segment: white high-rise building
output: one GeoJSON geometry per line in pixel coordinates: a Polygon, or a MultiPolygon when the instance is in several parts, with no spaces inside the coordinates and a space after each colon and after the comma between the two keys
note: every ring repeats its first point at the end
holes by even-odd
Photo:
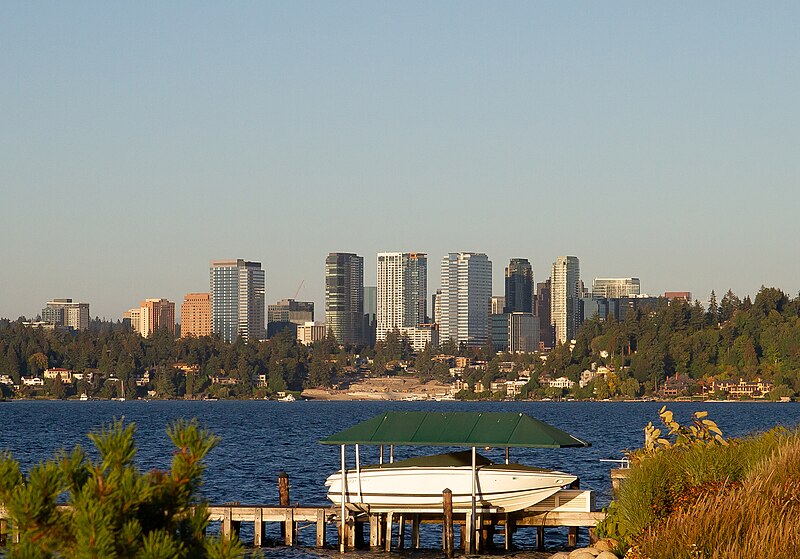
{"type": "Polygon", "coordinates": [[[427,254],[421,253],[386,252],[377,254],[377,291],[376,336],[377,340],[384,340],[388,332],[409,327],[415,327],[425,322],[427,298],[427,254]]]}
{"type": "Polygon", "coordinates": [[[440,314],[439,342],[444,343],[451,339],[458,345],[479,346],[486,344],[489,338],[489,313],[492,294],[492,264],[485,253],[461,252],[447,254],[442,260],[441,267],[442,294],[437,300],[437,314],[440,314]]]}
{"type": "Polygon", "coordinates": [[[580,318],[580,283],[579,260],[574,256],[559,256],[553,264],[551,278],[551,323],[555,328],[555,343],[565,343],[574,338],[580,318]]]}

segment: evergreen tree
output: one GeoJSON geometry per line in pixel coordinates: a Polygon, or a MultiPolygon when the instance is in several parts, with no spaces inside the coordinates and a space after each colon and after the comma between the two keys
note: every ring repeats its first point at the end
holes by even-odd
{"type": "Polygon", "coordinates": [[[19,530],[20,542],[8,548],[8,559],[104,558],[137,559],[243,558],[244,554],[238,539],[205,538],[203,534],[208,523],[207,505],[199,497],[205,458],[219,440],[198,426],[196,421],[178,420],[166,430],[176,448],[170,471],[152,471],[142,474],[135,466],[134,424],[125,425],[120,421],[89,436],[99,452],[98,461],[90,462],[79,447],[69,454],[62,452],[52,459],[33,467],[26,477],[9,453],[0,453],[0,499],[5,503],[14,526],[19,530]],[[56,507],[62,494],[66,496],[67,509],[56,507]]]}

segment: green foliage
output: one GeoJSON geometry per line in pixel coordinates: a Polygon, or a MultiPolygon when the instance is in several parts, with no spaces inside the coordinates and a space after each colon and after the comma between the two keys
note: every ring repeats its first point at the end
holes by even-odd
{"type": "Polygon", "coordinates": [[[21,474],[18,463],[7,453],[0,454],[0,498],[8,508],[12,524],[20,531],[20,543],[8,549],[8,558],[124,558],[139,559],[240,558],[244,556],[242,545],[236,539],[224,541],[202,537],[208,522],[207,506],[197,497],[205,467],[203,460],[218,442],[217,438],[193,421],[178,420],[169,426],[167,432],[176,449],[169,472],[155,470],[142,474],[135,466],[135,426],[118,421],[89,436],[101,455],[97,462],[89,462],[80,447],[69,454],[62,452],[32,468],[26,477],[21,474]],[[62,495],[67,506],[57,506],[62,495]]]}
{"type": "Polygon", "coordinates": [[[782,429],[776,429],[760,435],[736,440],[724,440],[715,424],[702,412],[694,414],[692,424],[684,426],[674,421],[671,413],[662,408],[659,416],[669,432],[661,438],[659,430],[648,424],[646,447],[629,454],[633,461],[633,466],[611,505],[606,511],[608,516],[598,525],[598,532],[604,537],[610,537],[628,546],[639,542],[674,516],[689,510],[698,503],[740,486],[746,478],[778,449],[797,436],[782,429]]]}

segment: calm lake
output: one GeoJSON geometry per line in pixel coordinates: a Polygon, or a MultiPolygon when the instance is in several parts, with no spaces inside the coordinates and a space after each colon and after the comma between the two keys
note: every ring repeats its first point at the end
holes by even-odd
{"type": "MultiPolygon", "coordinates": [[[[80,445],[94,457],[94,449],[86,434],[120,417],[137,424],[138,463],[142,469],[169,468],[172,448],[164,429],[170,421],[180,418],[193,418],[222,438],[218,447],[209,455],[204,493],[211,502],[278,503],[277,476],[282,471],[289,473],[291,501],[306,505],[327,503],[323,480],[339,466],[339,447],[318,444],[320,439],[387,410],[418,411],[490,411],[523,412],[591,442],[593,447],[573,449],[511,449],[512,461],[561,469],[580,476],[582,489],[595,489],[598,507],[606,505],[611,498],[610,465],[599,459],[620,458],[623,449],[641,447],[644,427],[649,421],[658,422],[659,402],[343,402],[299,401],[290,403],[267,401],[224,401],[202,402],[168,401],[11,401],[0,403],[0,449],[9,449],[25,469],[52,455],[56,450],[80,445]]],[[[732,402],[728,403],[669,403],[679,423],[687,423],[695,410],[706,410],[728,438],[800,423],[800,404],[732,402]]],[[[408,447],[395,449],[396,459],[445,450],[408,447]]],[[[378,448],[362,449],[362,462],[377,462],[378,448]]],[[[480,452],[500,462],[504,458],[502,449],[480,452]]],[[[437,535],[423,536],[423,544],[437,545],[437,535]]]]}

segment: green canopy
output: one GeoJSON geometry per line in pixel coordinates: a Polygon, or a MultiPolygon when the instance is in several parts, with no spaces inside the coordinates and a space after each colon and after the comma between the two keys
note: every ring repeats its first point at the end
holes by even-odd
{"type": "Polygon", "coordinates": [[[386,412],[321,440],[321,444],[355,444],[488,447],[534,447],[543,448],[586,447],[590,444],[548,424],[521,413],[495,412],[386,412]]]}

